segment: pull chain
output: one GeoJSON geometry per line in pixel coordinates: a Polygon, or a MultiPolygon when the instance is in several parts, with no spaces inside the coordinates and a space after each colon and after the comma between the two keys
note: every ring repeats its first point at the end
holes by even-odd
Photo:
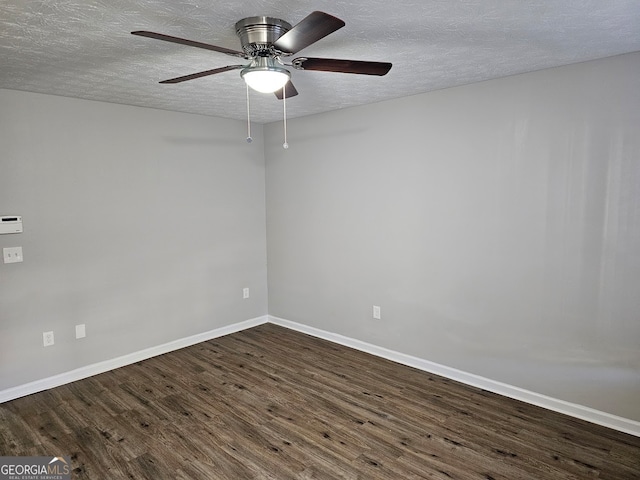
{"type": "Polygon", "coordinates": [[[251,143],[252,142],[251,131],[250,110],[249,89],[249,87],[247,83],[246,90],[247,114],[247,118],[248,124],[247,123],[248,131],[248,135],[246,139],[247,143],[251,143]]]}
{"type": "Polygon", "coordinates": [[[287,123],[286,102],[286,84],[283,88],[283,105],[284,121],[283,119],[284,127],[284,139],[283,148],[288,150],[289,146],[287,142],[287,123]]]}

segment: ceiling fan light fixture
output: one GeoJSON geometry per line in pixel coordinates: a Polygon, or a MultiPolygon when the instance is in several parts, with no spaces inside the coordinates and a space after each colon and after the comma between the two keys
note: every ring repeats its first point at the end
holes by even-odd
{"type": "Polygon", "coordinates": [[[263,93],[273,93],[283,88],[290,79],[290,71],[277,65],[274,59],[267,57],[260,57],[256,59],[252,65],[241,70],[240,74],[248,86],[257,91],[263,93]]]}

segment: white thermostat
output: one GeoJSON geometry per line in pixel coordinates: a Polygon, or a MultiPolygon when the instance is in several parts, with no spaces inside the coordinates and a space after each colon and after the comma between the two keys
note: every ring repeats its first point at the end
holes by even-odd
{"type": "Polygon", "coordinates": [[[22,233],[23,231],[22,216],[0,216],[0,234],[22,233]]]}

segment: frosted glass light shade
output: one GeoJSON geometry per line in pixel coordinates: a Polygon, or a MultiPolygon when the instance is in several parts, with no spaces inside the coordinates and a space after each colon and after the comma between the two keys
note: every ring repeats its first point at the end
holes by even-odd
{"type": "Polygon", "coordinates": [[[272,93],[283,88],[290,79],[290,72],[278,64],[275,59],[268,57],[258,57],[253,60],[251,65],[245,68],[241,72],[241,76],[245,81],[249,87],[259,92],[266,93],[272,93]]]}
{"type": "Polygon", "coordinates": [[[251,88],[259,92],[266,93],[272,93],[283,88],[289,80],[290,76],[289,72],[284,69],[280,69],[276,70],[270,69],[265,70],[261,69],[250,69],[246,71],[243,70],[242,77],[251,88]]]}

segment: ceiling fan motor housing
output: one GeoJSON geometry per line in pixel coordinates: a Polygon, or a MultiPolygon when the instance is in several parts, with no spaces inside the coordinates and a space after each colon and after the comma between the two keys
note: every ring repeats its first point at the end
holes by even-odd
{"type": "Polygon", "coordinates": [[[274,51],[273,43],[293,27],[287,22],[277,18],[262,16],[244,18],[235,24],[236,33],[239,37],[242,45],[243,51],[250,57],[268,56],[273,55],[274,51]]]}

